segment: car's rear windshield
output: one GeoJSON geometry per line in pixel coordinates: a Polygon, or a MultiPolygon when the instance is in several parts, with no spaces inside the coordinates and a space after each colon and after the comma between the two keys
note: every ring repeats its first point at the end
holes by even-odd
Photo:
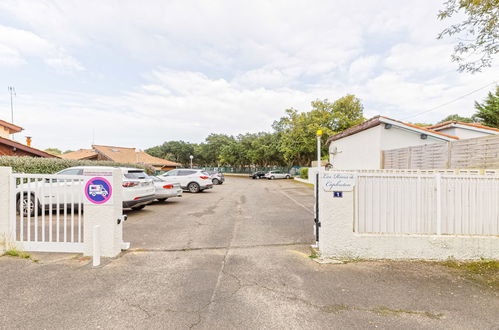
{"type": "Polygon", "coordinates": [[[146,179],[147,177],[147,175],[142,171],[129,171],[129,172],[124,174],[125,177],[129,179],[146,179]]]}

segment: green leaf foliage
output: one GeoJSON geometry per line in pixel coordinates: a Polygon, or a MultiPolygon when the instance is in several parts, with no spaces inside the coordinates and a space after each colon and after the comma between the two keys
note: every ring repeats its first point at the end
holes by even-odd
{"type": "Polygon", "coordinates": [[[333,102],[327,100],[317,100],[311,103],[312,110],[303,112],[293,109],[285,110],[285,115],[273,124],[274,132],[266,132],[239,134],[235,137],[223,134],[211,134],[200,144],[189,143],[182,141],[168,141],[145,151],[154,156],[178,162],[188,167],[190,161],[189,156],[194,155],[193,163],[197,166],[206,167],[220,167],[224,166],[241,167],[247,166],[262,167],[276,166],[289,167],[294,165],[309,166],[311,161],[316,158],[316,133],[320,128],[323,132],[322,143],[322,152],[324,156],[328,156],[326,141],[328,137],[363,121],[363,107],[359,99],[352,95],[347,95],[333,102]]]}
{"type": "Polygon", "coordinates": [[[473,117],[474,120],[481,123],[483,125],[496,128],[499,128],[499,86],[496,86],[495,94],[489,92],[487,97],[482,104],[475,101],[475,107],[477,111],[473,117]]]}
{"type": "MultiPolygon", "coordinates": [[[[446,117],[437,123],[443,123],[449,121],[457,121],[467,123],[473,123],[474,121],[474,119],[470,117],[464,117],[457,114],[453,114],[446,117]]],[[[427,126],[429,126],[428,124],[427,126]]]]}
{"type": "Polygon", "coordinates": [[[493,59],[499,52],[499,4],[498,0],[447,0],[444,4],[444,9],[439,12],[438,17],[441,21],[453,17],[463,18],[463,20],[445,29],[439,34],[438,38],[441,39],[445,37],[459,37],[454,49],[454,54],[450,57],[459,65],[458,70],[472,73],[481,71],[484,68],[492,66],[493,59]]]}
{"type": "Polygon", "coordinates": [[[141,168],[152,174],[155,171],[152,168],[130,163],[122,163],[107,161],[79,160],[75,160],[52,158],[16,157],[18,156],[0,156],[0,166],[12,167],[14,173],[45,174],[53,174],[67,168],[77,166],[101,166],[124,167],[130,167],[141,168]]]}

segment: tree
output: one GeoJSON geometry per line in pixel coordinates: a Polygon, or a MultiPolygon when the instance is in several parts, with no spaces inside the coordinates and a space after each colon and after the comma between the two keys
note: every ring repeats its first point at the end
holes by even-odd
{"type": "Polygon", "coordinates": [[[48,148],[44,150],[46,152],[53,155],[58,156],[62,154],[61,150],[60,150],[57,148],[48,148]]]}
{"type": "Polygon", "coordinates": [[[449,121],[455,121],[469,123],[473,123],[474,121],[475,120],[471,117],[464,117],[457,114],[453,114],[446,117],[437,123],[443,123],[449,121]]]}
{"type": "Polygon", "coordinates": [[[487,97],[482,104],[475,102],[475,107],[477,110],[473,117],[475,120],[486,126],[494,127],[495,128],[499,128],[499,84],[496,88],[495,94],[489,92],[487,97]]]}
{"type": "Polygon", "coordinates": [[[203,144],[201,150],[203,157],[206,161],[206,165],[211,166],[219,166],[220,162],[220,157],[223,146],[227,145],[235,141],[234,137],[223,134],[215,134],[211,133],[205,140],[205,144],[203,144]]]}
{"type": "MultiPolygon", "coordinates": [[[[311,102],[312,110],[308,112],[299,112],[294,109],[286,109],[286,115],[279,120],[274,122],[273,127],[280,136],[279,149],[283,154],[284,158],[290,166],[294,164],[305,166],[315,159],[316,155],[316,142],[315,138],[317,130],[323,130],[323,141],[333,134],[337,133],[346,129],[363,121],[363,107],[359,99],[352,95],[347,95],[332,103],[327,100],[318,100],[311,102]]],[[[324,143],[322,153],[327,153],[327,147],[324,143]]]]}
{"type": "Polygon", "coordinates": [[[499,19],[498,0],[447,0],[444,4],[445,8],[439,12],[438,17],[441,20],[447,19],[453,16],[458,16],[462,14],[466,16],[464,20],[445,29],[438,35],[438,39],[454,36],[463,36],[454,48],[454,54],[450,57],[459,65],[458,70],[461,72],[465,71],[473,73],[481,71],[483,68],[492,66],[493,58],[499,51],[499,19]]]}
{"type": "Polygon", "coordinates": [[[163,145],[153,147],[146,150],[147,153],[153,156],[161,158],[166,159],[180,163],[187,166],[190,162],[189,156],[194,154],[194,150],[196,145],[187,142],[181,141],[169,141],[162,144],[163,145]]]}

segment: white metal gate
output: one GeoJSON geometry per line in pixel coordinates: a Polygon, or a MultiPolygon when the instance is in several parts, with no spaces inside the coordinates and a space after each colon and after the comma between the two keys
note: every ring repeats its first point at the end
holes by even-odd
{"type": "Polygon", "coordinates": [[[11,198],[10,217],[12,228],[12,236],[16,246],[21,249],[27,251],[60,252],[83,252],[84,246],[83,242],[84,238],[83,232],[84,228],[83,218],[83,177],[74,175],[19,174],[13,174],[10,192],[15,195],[11,198]]]}

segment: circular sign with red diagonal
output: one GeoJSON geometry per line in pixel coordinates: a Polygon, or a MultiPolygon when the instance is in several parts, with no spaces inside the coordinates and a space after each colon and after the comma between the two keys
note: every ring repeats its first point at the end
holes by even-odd
{"type": "Polygon", "coordinates": [[[103,204],[110,200],[112,195],[112,186],[110,182],[106,179],[102,177],[95,177],[90,179],[89,179],[85,187],[85,195],[88,201],[94,204],[103,204]]]}

